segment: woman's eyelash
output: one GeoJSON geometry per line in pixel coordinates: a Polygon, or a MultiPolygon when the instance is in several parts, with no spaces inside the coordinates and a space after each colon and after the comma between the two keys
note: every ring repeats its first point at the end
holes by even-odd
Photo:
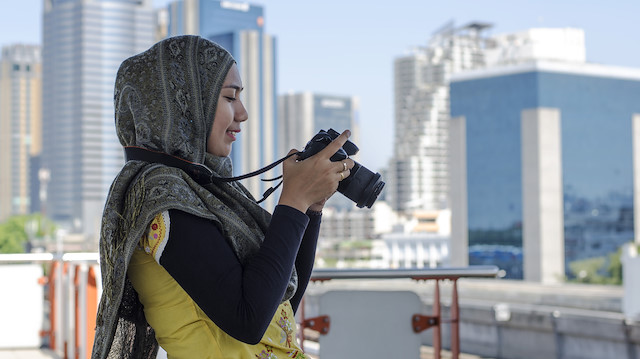
{"type": "Polygon", "coordinates": [[[231,101],[235,101],[237,99],[234,97],[225,96],[225,98],[231,101]]]}

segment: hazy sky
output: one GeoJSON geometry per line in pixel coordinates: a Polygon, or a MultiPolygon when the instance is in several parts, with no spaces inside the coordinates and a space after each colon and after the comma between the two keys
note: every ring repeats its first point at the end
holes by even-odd
{"type": "MultiPolygon", "coordinates": [[[[548,0],[509,1],[497,0],[389,0],[385,1],[329,0],[308,1],[296,0],[257,0],[248,2],[265,7],[265,31],[277,38],[278,64],[278,93],[308,91],[329,94],[356,96],[360,97],[360,154],[355,159],[373,171],[385,166],[392,153],[393,139],[393,60],[412,47],[424,45],[433,32],[447,22],[453,20],[459,26],[475,20],[494,24],[490,34],[519,31],[534,27],[577,27],[585,30],[587,61],[605,64],[640,68],[640,38],[637,21],[640,10],[640,1],[548,0]]],[[[16,43],[41,43],[42,0],[0,0],[0,46],[16,43]]],[[[168,0],[153,0],[155,7],[165,6],[168,0]]]]}

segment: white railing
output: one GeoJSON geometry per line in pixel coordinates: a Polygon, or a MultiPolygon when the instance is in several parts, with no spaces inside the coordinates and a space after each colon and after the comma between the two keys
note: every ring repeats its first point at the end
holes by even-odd
{"type": "Polygon", "coordinates": [[[4,336],[6,342],[0,340],[0,349],[15,348],[38,348],[44,341],[57,354],[65,358],[90,358],[97,308],[101,292],[100,270],[98,264],[99,257],[97,253],[68,253],[62,254],[35,253],[31,254],[0,254],[0,285],[5,295],[0,296],[0,308],[11,308],[11,312],[6,315],[0,323],[0,333],[8,332],[4,336]],[[33,290],[34,272],[41,290],[33,290]],[[17,323],[21,323],[20,330],[16,331],[17,323]],[[47,311],[49,321],[43,320],[47,311]],[[31,294],[20,297],[26,291],[31,294]],[[49,301],[44,301],[45,296],[49,301]],[[16,301],[16,295],[20,300],[16,301]]]}

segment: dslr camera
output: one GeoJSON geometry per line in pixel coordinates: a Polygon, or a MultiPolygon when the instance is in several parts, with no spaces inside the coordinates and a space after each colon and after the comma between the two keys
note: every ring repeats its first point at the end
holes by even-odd
{"type": "MultiPolygon", "coordinates": [[[[351,170],[351,174],[339,183],[337,191],[356,203],[357,207],[361,208],[364,207],[371,208],[385,185],[385,182],[381,180],[381,175],[373,172],[358,163],[354,161],[355,165],[351,170]]],[[[328,131],[320,130],[306,145],[303,151],[298,154],[298,160],[303,160],[312,156],[319,152],[340,135],[337,131],[330,129],[328,131]]],[[[357,146],[348,140],[329,160],[336,162],[341,161],[356,154],[359,150],[357,146]]]]}

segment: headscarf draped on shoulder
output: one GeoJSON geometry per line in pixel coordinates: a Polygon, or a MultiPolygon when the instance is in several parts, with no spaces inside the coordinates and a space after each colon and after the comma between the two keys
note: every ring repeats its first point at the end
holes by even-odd
{"type": "MultiPolygon", "coordinates": [[[[100,261],[103,285],[103,292],[98,311],[96,332],[92,358],[155,358],[158,346],[153,331],[147,323],[136,293],[126,275],[129,261],[139,241],[156,215],[166,210],[176,209],[214,221],[242,263],[259,249],[270,220],[270,214],[258,205],[248,191],[238,183],[219,183],[201,186],[180,169],[159,164],[140,161],[128,161],[113,182],[106,203],[102,220],[100,243],[100,261]]],[[[162,152],[193,162],[204,164],[218,176],[229,177],[233,173],[229,157],[217,157],[206,152],[206,143],[215,115],[220,91],[228,71],[235,62],[231,55],[219,45],[198,36],[178,36],[161,41],[142,53],[125,60],[118,70],[114,93],[116,127],[118,138],[123,146],[135,146],[162,152]]],[[[297,278],[294,272],[283,300],[290,299],[296,289],[297,278]]]]}

